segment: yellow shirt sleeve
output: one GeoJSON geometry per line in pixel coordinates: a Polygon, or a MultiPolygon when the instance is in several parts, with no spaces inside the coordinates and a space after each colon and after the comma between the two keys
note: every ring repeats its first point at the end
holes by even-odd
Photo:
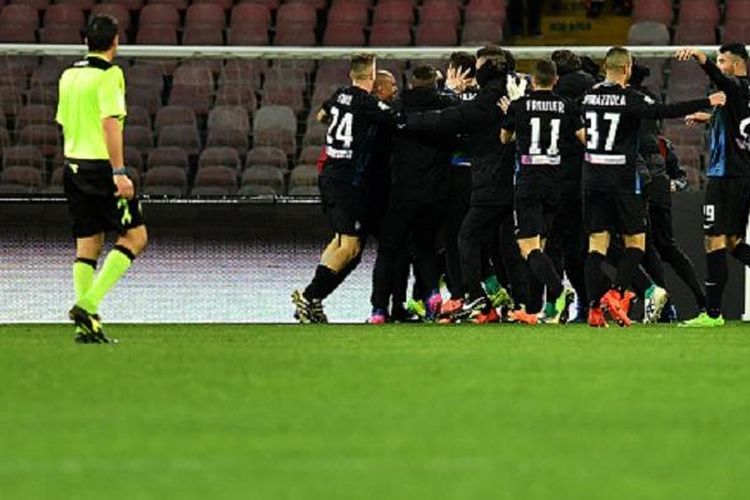
{"type": "Polygon", "coordinates": [[[114,66],[104,72],[98,90],[98,99],[100,115],[101,118],[112,117],[117,117],[122,119],[126,116],[125,87],[124,77],[121,68],[117,66],[114,66]]]}

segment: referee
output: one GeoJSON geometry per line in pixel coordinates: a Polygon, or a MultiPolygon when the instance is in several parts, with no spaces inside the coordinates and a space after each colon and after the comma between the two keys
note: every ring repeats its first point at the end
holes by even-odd
{"type": "Polygon", "coordinates": [[[104,335],[98,313],[100,303],[109,291],[129,269],[134,259],[146,246],[147,234],[139,204],[135,196],[133,183],[127,176],[123,158],[123,122],[126,115],[124,78],[122,70],[112,62],[118,47],[118,25],[115,19],[106,15],[97,15],[92,17],[85,31],[85,39],[89,51],[86,57],[63,72],[59,82],[59,99],[56,120],[63,128],[65,165],[64,170],[64,187],[73,221],[73,234],[76,240],[76,259],[72,269],[76,301],[69,313],[78,334],[75,340],[81,343],[106,343],[115,342],[104,335]],[[116,231],[119,236],[113,249],[107,255],[100,270],[96,273],[97,262],[101,254],[105,235],[109,231],[116,231]]]}

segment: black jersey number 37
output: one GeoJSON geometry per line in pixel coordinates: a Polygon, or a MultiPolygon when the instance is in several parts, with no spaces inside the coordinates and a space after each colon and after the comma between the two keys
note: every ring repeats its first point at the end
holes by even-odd
{"type": "Polygon", "coordinates": [[[586,113],[585,117],[588,123],[587,130],[587,149],[597,151],[597,150],[612,151],[614,146],[621,115],[618,113],[604,113],[602,122],[609,122],[609,127],[605,142],[602,149],[600,142],[602,135],[600,131],[602,123],[600,123],[598,113],[591,111],[586,113]]]}
{"type": "Polygon", "coordinates": [[[327,144],[336,146],[339,149],[347,149],[351,148],[353,140],[353,114],[350,112],[341,113],[338,107],[334,106],[330,109],[332,120],[328,128],[327,137],[327,144]]]}

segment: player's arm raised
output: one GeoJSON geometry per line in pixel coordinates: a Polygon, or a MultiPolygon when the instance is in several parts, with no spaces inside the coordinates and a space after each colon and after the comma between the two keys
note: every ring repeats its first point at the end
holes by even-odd
{"type": "Polygon", "coordinates": [[[641,94],[634,93],[641,96],[632,99],[629,103],[629,112],[643,118],[659,119],[664,118],[679,118],[702,110],[710,107],[719,106],[723,106],[726,102],[726,94],[722,92],[716,92],[703,99],[692,100],[669,104],[661,104],[641,94]]]}

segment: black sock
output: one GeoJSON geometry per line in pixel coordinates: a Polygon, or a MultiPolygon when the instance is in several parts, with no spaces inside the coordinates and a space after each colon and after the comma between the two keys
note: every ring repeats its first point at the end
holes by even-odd
{"type": "Polygon", "coordinates": [[[750,266],[750,245],[743,242],[738,244],[730,254],[741,262],[746,266],[750,266]]]}
{"type": "Polygon", "coordinates": [[[321,300],[327,297],[335,288],[340,282],[335,272],[326,266],[318,265],[313,279],[303,293],[304,297],[308,300],[319,299],[321,300]]]}
{"type": "Polygon", "coordinates": [[[637,296],[643,299],[647,290],[651,287],[654,283],[649,275],[645,271],[642,266],[636,266],[636,267],[632,276],[631,287],[636,292],[637,296]]]}
{"type": "Polygon", "coordinates": [[[591,252],[586,259],[585,266],[585,277],[589,303],[593,307],[597,307],[602,296],[606,291],[608,287],[608,281],[602,269],[602,265],[605,259],[603,255],[597,252],[591,252]]]}
{"type": "Polygon", "coordinates": [[[662,288],[666,288],[666,282],[664,272],[664,266],[660,256],[653,245],[649,244],[644,254],[642,261],[643,267],[656,285],[662,288]]]}
{"type": "Polygon", "coordinates": [[[563,286],[559,275],[557,272],[551,259],[545,254],[541,250],[537,249],[529,253],[527,260],[534,276],[544,283],[547,289],[547,302],[553,302],[562,294],[563,286]]]}
{"type": "Polygon", "coordinates": [[[641,249],[635,248],[626,248],[623,256],[618,264],[617,274],[615,280],[615,287],[622,292],[628,289],[632,283],[634,274],[639,264],[643,257],[644,253],[641,249]]]}
{"type": "Polygon", "coordinates": [[[722,303],[723,293],[728,277],[728,270],[726,258],[726,250],[722,249],[711,252],[706,255],[707,266],[706,287],[706,309],[709,316],[713,318],[720,317],[722,310],[722,303]]]}

